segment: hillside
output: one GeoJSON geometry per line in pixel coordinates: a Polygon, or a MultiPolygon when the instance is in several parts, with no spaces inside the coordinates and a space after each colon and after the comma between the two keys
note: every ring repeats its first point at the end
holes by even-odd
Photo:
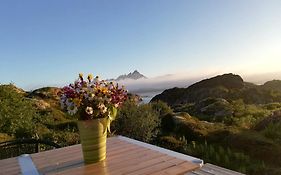
{"type": "Polygon", "coordinates": [[[256,85],[252,83],[246,82],[238,75],[230,74],[225,74],[200,81],[186,88],[176,88],[168,89],[153,98],[150,102],[161,101],[166,102],[173,110],[175,114],[165,116],[162,121],[162,126],[164,130],[164,134],[161,138],[160,145],[172,149],[199,157],[208,162],[249,174],[265,174],[267,171],[270,174],[281,174],[280,164],[281,160],[272,157],[281,157],[281,134],[280,130],[281,124],[281,81],[277,80],[269,81],[261,85],[256,85]]]}
{"type": "Polygon", "coordinates": [[[50,140],[58,143],[63,146],[64,145],[68,145],[77,144],[79,141],[79,136],[77,133],[77,128],[74,119],[60,109],[59,98],[58,94],[59,88],[50,87],[42,88],[35,90],[31,92],[25,92],[11,84],[9,85],[0,85],[0,95],[1,99],[0,106],[0,135],[8,135],[9,137],[3,138],[0,142],[11,139],[20,138],[39,138],[45,140],[50,140]]]}
{"type": "Polygon", "coordinates": [[[229,74],[224,74],[208,79],[203,80],[192,85],[186,88],[175,88],[166,90],[162,93],[154,97],[152,101],[160,100],[165,102],[172,106],[180,104],[184,104],[198,102],[207,98],[221,98],[225,99],[229,101],[241,99],[248,104],[263,104],[275,102],[281,102],[281,81],[277,80],[267,82],[263,85],[256,85],[251,83],[245,82],[243,80],[239,75],[229,74]]]}
{"type": "MultiPolygon", "coordinates": [[[[207,162],[248,174],[264,174],[268,172],[272,174],[280,174],[281,170],[281,134],[280,130],[281,124],[280,80],[269,81],[262,85],[257,85],[244,81],[239,75],[226,74],[203,80],[186,88],[176,88],[168,89],[154,98],[152,103],[139,105],[140,97],[130,94],[129,99],[118,112],[117,120],[112,123],[112,133],[123,135],[200,158],[207,162]],[[159,100],[169,103],[158,102],[159,100]]],[[[38,138],[55,142],[62,146],[66,146],[79,143],[79,136],[77,129],[75,117],[69,115],[60,109],[59,94],[60,89],[55,87],[44,87],[30,92],[26,92],[10,84],[11,85],[0,85],[0,142],[17,138],[38,138]]]]}
{"type": "Polygon", "coordinates": [[[261,87],[264,89],[274,91],[281,92],[281,80],[273,80],[271,81],[265,82],[261,87]]]}

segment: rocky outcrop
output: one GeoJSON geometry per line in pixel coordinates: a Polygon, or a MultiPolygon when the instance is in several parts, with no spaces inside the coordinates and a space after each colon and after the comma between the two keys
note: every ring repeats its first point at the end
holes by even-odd
{"type": "Polygon", "coordinates": [[[264,119],[257,124],[254,129],[258,131],[264,130],[269,124],[273,124],[281,122],[281,110],[276,110],[278,111],[275,111],[269,116],[264,119]]]}
{"type": "Polygon", "coordinates": [[[273,80],[275,81],[268,82],[263,85],[257,85],[250,83],[244,82],[242,78],[238,75],[230,74],[224,74],[211,78],[203,80],[192,85],[186,88],[174,88],[166,90],[162,93],[154,97],[151,101],[156,101],[160,100],[172,106],[190,103],[197,103],[207,98],[221,98],[229,101],[241,99],[248,104],[263,104],[275,102],[281,102],[281,81],[273,80]]]}
{"type": "Polygon", "coordinates": [[[128,74],[121,75],[115,79],[115,81],[119,81],[129,79],[135,80],[145,78],[145,79],[148,78],[144,76],[144,75],[140,73],[136,70],[132,73],[131,72],[128,74]]]}

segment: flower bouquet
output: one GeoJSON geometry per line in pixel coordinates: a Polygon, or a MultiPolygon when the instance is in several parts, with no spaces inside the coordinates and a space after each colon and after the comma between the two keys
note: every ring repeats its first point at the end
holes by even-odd
{"type": "Polygon", "coordinates": [[[86,164],[90,163],[94,163],[106,159],[106,143],[107,131],[111,132],[110,131],[110,124],[115,118],[117,114],[117,110],[127,98],[127,92],[124,87],[120,88],[117,83],[117,86],[112,82],[108,82],[104,80],[99,80],[98,76],[94,78],[91,74],[85,79],[83,78],[83,74],[79,74],[79,78],[74,83],[67,86],[63,87],[61,91],[60,98],[61,107],[67,111],[70,115],[74,115],[78,117],[78,127],[80,134],[80,140],[82,145],[84,160],[86,164]]]}

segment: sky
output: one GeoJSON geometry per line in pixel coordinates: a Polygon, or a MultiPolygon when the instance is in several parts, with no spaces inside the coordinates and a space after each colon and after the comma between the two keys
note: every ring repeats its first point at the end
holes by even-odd
{"type": "Polygon", "coordinates": [[[80,72],[85,74],[92,73],[105,79],[110,78],[115,78],[119,75],[137,70],[148,77],[156,77],[168,74],[173,74],[183,76],[198,74],[232,72],[242,74],[249,74],[275,72],[280,71],[281,59],[281,0],[160,0],[107,0],[103,1],[89,0],[50,0],[46,1],[40,0],[1,0],[0,8],[0,84],[11,83],[25,89],[30,89],[41,86],[60,85],[74,81],[80,72]]]}

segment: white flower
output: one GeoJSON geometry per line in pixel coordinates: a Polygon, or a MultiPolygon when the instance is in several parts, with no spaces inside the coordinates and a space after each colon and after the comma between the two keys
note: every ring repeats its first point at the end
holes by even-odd
{"type": "Polygon", "coordinates": [[[87,107],[85,111],[88,115],[92,115],[93,113],[93,108],[91,107],[87,107]]]}
{"type": "Polygon", "coordinates": [[[107,107],[102,103],[101,102],[98,106],[98,108],[102,114],[106,113],[107,111],[107,107]]]}
{"type": "Polygon", "coordinates": [[[97,107],[99,108],[97,109],[101,109],[106,106],[102,103],[99,103],[97,107]]]}
{"type": "Polygon", "coordinates": [[[102,111],[101,111],[103,114],[107,112],[107,107],[102,108],[102,111]]]}
{"type": "Polygon", "coordinates": [[[78,85],[80,81],[80,79],[76,79],[74,82],[75,85],[78,85]]]}
{"type": "Polygon", "coordinates": [[[119,103],[116,103],[115,105],[114,103],[114,107],[118,108],[119,107],[119,103]]]}
{"type": "Polygon", "coordinates": [[[69,106],[68,105],[67,110],[70,115],[74,115],[78,110],[78,108],[77,107],[73,105],[74,106],[69,106]]]}
{"type": "Polygon", "coordinates": [[[98,76],[96,76],[93,81],[95,83],[99,83],[100,81],[98,76]]]}
{"type": "Polygon", "coordinates": [[[68,99],[65,101],[65,105],[68,107],[74,106],[74,102],[73,104],[72,100],[68,99]]]}

